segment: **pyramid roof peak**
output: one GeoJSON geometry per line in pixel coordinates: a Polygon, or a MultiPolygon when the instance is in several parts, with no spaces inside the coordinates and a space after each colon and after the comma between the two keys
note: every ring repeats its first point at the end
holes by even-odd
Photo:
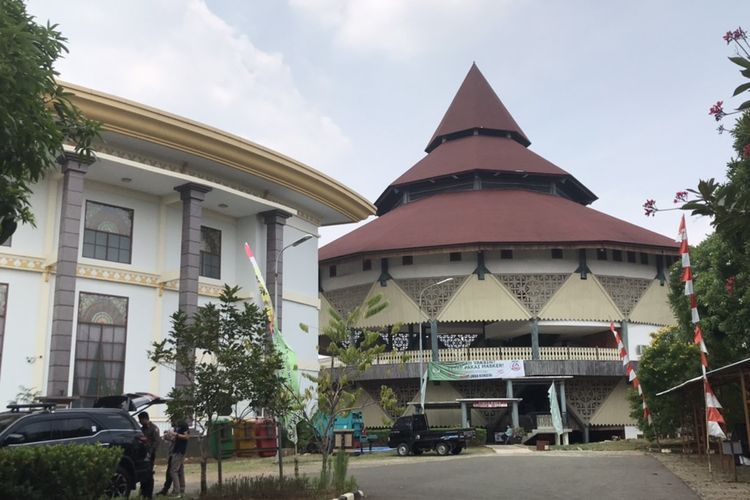
{"type": "Polygon", "coordinates": [[[489,83],[474,62],[432,137],[426,149],[428,153],[438,147],[443,141],[478,130],[489,135],[507,135],[524,146],[530,145],[530,141],[494,91],[489,83]]]}

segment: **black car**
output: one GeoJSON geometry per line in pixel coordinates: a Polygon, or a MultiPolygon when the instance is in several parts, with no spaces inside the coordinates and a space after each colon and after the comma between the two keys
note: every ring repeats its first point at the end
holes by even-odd
{"type": "Polygon", "coordinates": [[[421,455],[424,451],[434,449],[439,455],[458,454],[464,449],[475,435],[475,431],[470,428],[447,430],[430,430],[425,414],[416,414],[409,416],[404,416],[397,419],[390,431],[388,439],[388,446],[397,449],[397,453],[402,457],[410,454],[421,455]]]}
{"type": "Polygon", "coordinates": [[[100,446],[120,446],[124,452],[109,488],[108,496],[121,496],[126,497],[147,474],[151,474],[151,466],[148,454],[148,442],[131,415],[122,408],[90,408],[56,409],[54,404],[32,404],[28,405],[8,405],[9,411],[0,413],[0,447],[76,444],[92,444],[100,446]]]}

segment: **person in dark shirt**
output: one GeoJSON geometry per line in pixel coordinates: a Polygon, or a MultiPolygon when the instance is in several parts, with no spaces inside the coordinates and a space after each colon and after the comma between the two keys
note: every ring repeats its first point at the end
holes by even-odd
{"type": "Polygon", "coordinates": [[[184,462],[189,436],[189,430],[187,425],[183,420],[177,424],[173,437],[174,441],[170,456],[170,464],[169,468],[173,484],[173,494],[182,497],[185,491],[184,462]]]}
{"type": "Polygon", "coordinates": [[[150,474],[147,474],[143,481],[141,481],[141,495],[145,498],[152,498],[153,494],[154,480],[153,475],[155,458],[160,439],[160,433],[158,427],[151,421],[147,412],[143,412],[137,415],[142,431],[147,440],[149,448],[148,455],[150,462],[150,474]]]}

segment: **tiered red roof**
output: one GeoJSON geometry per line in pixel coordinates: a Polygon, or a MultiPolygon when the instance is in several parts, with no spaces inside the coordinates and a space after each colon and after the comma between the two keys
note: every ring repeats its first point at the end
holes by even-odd
{"type": "Polygon", "coordinates": [[[482,190],[438,194],[400,206],[361,227],[321,248],[318,259],[324,261],[349,256],[409,250],[419,250],[444,247],[460,247],[521,246],[542,244],[546,246],[633,246],[675,250],[675,242],[671,239],[574,202],[555,195],[523,190],[482,190]]]}

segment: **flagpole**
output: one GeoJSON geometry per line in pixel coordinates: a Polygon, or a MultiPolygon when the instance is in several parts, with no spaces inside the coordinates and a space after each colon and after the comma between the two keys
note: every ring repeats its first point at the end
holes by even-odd
{"type": "Polygon", "coordinates": [[[707,377],[708,353],[700,326],[700,318],[698,310],[697,298],[693,284],[692,266],[690,262],[688,241],[684,214],[681,219],[679,227],[681,263],[683,269],[681,281],[685,283],[684,295],[689,297],[691,313],[691,323],[695,326],[694,333],[694,343],[699,346],[700,351],[705,409],[706,451],[709,473],[712,474],[712,467],[710,453],[710,440],[711,434],[710,424],[714,423],[718,428],[717,438],[727,438],[720,426],[724,421],[720,411],[721,405],[713,392],[707,377]]]}

